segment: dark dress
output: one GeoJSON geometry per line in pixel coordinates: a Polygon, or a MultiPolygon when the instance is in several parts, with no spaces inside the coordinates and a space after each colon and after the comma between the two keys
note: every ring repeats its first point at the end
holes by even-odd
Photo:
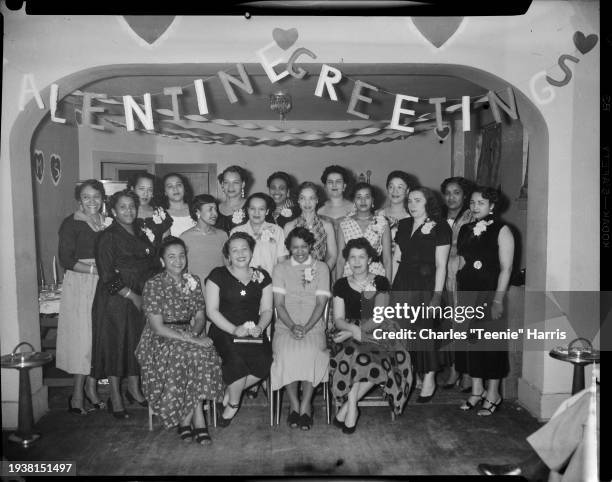
{"type": "Polygon", "coordinates": [[[295,219],[301,214],[301,210],[298,206],[294,204],[292,200],[287,199],[280,208],[276,208],[272,215],[274,222],[282,228],[289,222],[295,219]]]}
{"type": "MultiPolygon", "coordinates": [[[[407,400],[412,380],[411,359],[403,344],[398,341],[378,341],[362,332],[362,341],[358,342],[351,338],[340,344],[335,344],[332,348],[333,355],[330,361],[331,387],[332,393],[339,403],[344,403],[355,382],[370,382],[381,386],[396,414],[400,414],[407,400]]],[[[369,291],[367,300],[364,294],[352,289],[347,278],[343,277],[334,284],[333,296],[343,299],[345,307],[345,317],[347,321],[363,327],[362,320],[371,319],[375,296],[369,291]]],[[[375,275],[374,284],[377,293],[389,291],[389,282],[385,276],[375,275]]]]}
{"type": "MultiPolygon", "coordinates": [[[[481,320],[473,319],[470,324],[470,328],[481,328],[492,331],[502,331],[507,328],[506,307],[500,319],[492,320],[490,316],[490,309],[496,290],[500,271],[498,237],[500,231],[506,224],[487,215],[484,219],[464,225],[460,230],[457,243],[458,254],[464,258],[465,264],[457,273],[458,301],[461,306],[483,306],[486,302],[486,316],[481,320]],[[489,223],[484,231],[477,235],[473,232],[477,223],[489,223]]],[[[507,351],[502,350],[504,343],[496,343],[481,341],[469,347],[467,355],[467,366],[457,368],[464,370],[472,377],[487,379],[497,379],[504,378],[509,373],[509,364],[507,351]]]]}
{"type": "Polygon", "coordinates": [[[230,215],[224,215],[219,210],[217,221],[215,227],[223,230],[229,235],[230,231],[237,226],[244,224],[248,221],[248,217],[246,209],[243,207],[236,210],[230,215]]]}
{"type": "Polygon", "coordinates": [[[129,233],[115,221],[111,226],[101,233],[96,243],[95,256],[99,277],[92,309],[93,338],[92,359],[92,375],[96,378],[105,378],[109,376],[138,376],[140,371],[135,353],[144,325],[144,316],[131,301],[117,293],[124,287],[128,287],[136,294],[141,295],[146,280],[156,273],[157,257],[154,248],[143,231],[135,228],[135,236],[129,233]]]}
{"type": "MultiPolygon", "coordinates": [[[[436,246],[451,245],[452,231],[445,221],[436,222],[431,226],[432,221],[425,222],[411,235],[414,222],[414,218],[410,217],[399,221],[395,241],[399,247],[402,255],[399,267],[393,283],[393,303],[407,303],[412,306],[421,306],[422,302],[426,307],[430,303],[435,286],[435,275],[436,271],[435,256],[436,246]]],[[[415,369],[419,374],[440,370],[443,360],[437,350],[436,340],[432,337],[425,339],[418,338],[408,342],[415,369]]],[[[399,319],[400,327],[418,331],[429,328],[434,330],[438,329],[439,320],[420,317],[415,320],[399,319]]]]}
{"type": "Polygon", "coordinates": [[[140,229],[145,228],[150,229],[154,237],[153,244],[155,248],[159,247],[163,238],[163,234],[170,229],[173,223],[172,217],[167,213],[165,209],[161,207],[155,208],[152,217],[140,218],[138,220],[140,229]]]}
{"type": "MultiPolygon", "coordinates": [[[[267,272],[261,269],[253,269],[253,277],[246,286],[240,281],[225,267],[217,267],[211,271],[207,280],[219,286],[219,311],[228,321],[237,326],[249,321],[257,323],[263,289],[271,284],[272,280],[267,272]]],[[[222,360],[223,381],[228,385],[239,379],[249,375],[264,379],[268,377],[272,360],[271,344],[265,332],[262,335],[263,343],[234,343],[235,337],[212,324],[209,333],[222,360]]]]}
{"type": "MultiPolygon", "coordinates": [[[[220,359],[214,347],[207,348],[189,341],[170,338],[156,334],[147,323],[144,329],[136,352],[137,358],[142,368],[142,390],[149,404],[161,418],[165,427],[170,428],[180,423],[194,408],[202,400],[221,400],[223,396],[223,388],[220,359]]],[[[199,278],[195,275],[185,274],[180,286],[165,272],[154,276],[145,283],[143,295],[143,311],[145,315],[161,315],[165,326],[180,332],[190,330],[190,321],[197,312],[205,309],[204,298],[199,278]]]]}

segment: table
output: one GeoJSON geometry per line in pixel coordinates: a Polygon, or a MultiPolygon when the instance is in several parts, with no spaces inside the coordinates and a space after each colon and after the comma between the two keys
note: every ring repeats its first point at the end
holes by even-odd
{"type": "Polygon", "coordinates": [[[574,369],[572,387],[572,395],[584,389],[585,387],[584,367],[589,364],[599,363],[600,359],[600,354],[599,350],[592,350],[588,352],[569,352],[567,348],[558,347],[553,349],[548,354],[553,358],[567,362],[572,363],[574,369]]]}
{"type": "Polygon", "coordinates": [[[53,357],[50,353],[38,352],[33,351],[18,353],[17,349],[23,345],[27,345],[34,351],[34,346],[26,342],[22,342],[16,346],[11,354],[0,357],[2,368],[9,368],[19,370],[19,390],[18,413],[18,429],[8,437],[9,442],[19,443],[22,447],[27,448],[34,442],[40,438],[41,434],[33,431],[33,414],[29,370],[36,367],[39,367],[51,361],[53,357]]]}

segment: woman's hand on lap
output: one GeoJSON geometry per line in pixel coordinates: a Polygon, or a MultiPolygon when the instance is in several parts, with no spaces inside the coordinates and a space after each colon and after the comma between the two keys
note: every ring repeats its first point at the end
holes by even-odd
{"type": "Polygon", "coordinates": [[[233,334],[237,337],[242,338],[242,337],[246,337],[249,333],[248,329],[243,325],[240,325],[236,327],[233,334]]]}

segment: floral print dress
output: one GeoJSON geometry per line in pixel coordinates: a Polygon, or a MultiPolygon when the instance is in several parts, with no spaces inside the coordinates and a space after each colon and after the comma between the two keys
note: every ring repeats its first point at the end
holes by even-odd
{"type": "MultiPolygon", "coordinates": [[[[348,216],[340,222],[340,228],[343,234],[345,243],[352,239],[364,237],[376,251],[380,259],[382,252],[382,240],[383,234],[388,223],[384,216],[380,215],[375,215],[370,223],[364,233],[361,229],[359,225],[353,216],[348,216]]],[[[386,276],[386,272],[383,263],[379,260],[373,260],[369,267],[369,272],[381,276],[386,276]]],[[[352,271],[348,263],[345,263],[343,276],[347,277],[351,275],[352,271]]]]}
{"type": "MultiPolygon", "coordinates": [[[[161,417],[164,426],[168,428],[178,425],[194,408],[202,400],[222,400],[224,387],[222,382],[221,361],[214,347],[207,348],[188,341],[173,339],[155,334],[147,322],[135,354],[141,366],[142,390],[153,411],[161,417]]],[[[185,273],[180,286],[165,271],[155,276],[146,282],[143,293],[143,310],[146,315],[162,315],[164,325],[180,332],[190,329],[190,321],[197,312],[205,309],[204,298],[200,281],[197,276],[185,273]]]]}

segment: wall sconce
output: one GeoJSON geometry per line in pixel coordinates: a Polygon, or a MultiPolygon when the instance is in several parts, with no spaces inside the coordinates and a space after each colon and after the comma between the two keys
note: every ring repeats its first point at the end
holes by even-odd
{"type": "Polygon", "coordinates": [[[281,122],[285,119],[285,114],[289,112],[292,108],[292,101],[291,96],[287,93],[280,91],[270,95],[269,99],[270,101],[270,109],[275,112],[279,113],[281,122]]]}

